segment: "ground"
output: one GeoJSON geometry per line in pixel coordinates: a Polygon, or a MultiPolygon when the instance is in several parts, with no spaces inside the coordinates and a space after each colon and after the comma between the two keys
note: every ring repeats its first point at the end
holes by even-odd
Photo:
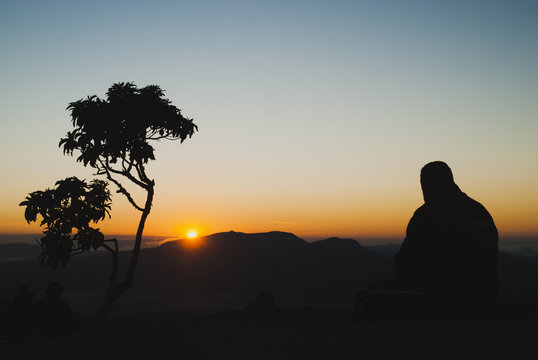
{"type": "MultiPolygon", "coordinates": [[[[99,339],[79,346],[81,330],[59,345],[41,344],[35,340],[25,348],[10,348],[3,342],[0,354],[1,359],[232,359],[435,359],[535,359],[538,352],[538,318],[535,306],[532,311],[517,311],[518,307],[500,315],[496,320],[487,322],[415,320],[392,316],[358,324],[353,321],[351,311],[340,309],[278,309],[268,313],[237,311],[207,313],[189,312],[130,314],[113,315],[99,339]]],[[[89,320],[83,317],[78,327],[83,329],[89,320]]]]}

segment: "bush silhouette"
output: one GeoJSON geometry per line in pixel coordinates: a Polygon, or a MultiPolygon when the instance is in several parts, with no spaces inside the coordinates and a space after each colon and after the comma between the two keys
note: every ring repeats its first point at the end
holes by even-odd
{"type": "Polygon", "coordinates": [[[111,196],[105,181],[99,180],[92,180],[89,184],[84,180],[80,180],[74,176],[56,182],[56,188],[30,193],[20,205],[25,207],[25,218],[28,223],[36,221],[38,214],[42,219],[40,225],[45,226],[44,235],[39,241],[43,251],[40,255],[41,263],[56,269],[60,261],[64,267],[72,256],[91,249],[95,250],[106,245],[104,241],[116,241],[114,240],[106,240],[101,232],[90,225],[104,219],[109,213],[111,196]],[[76,233],[71,235],[75,228],[76,233]]]}

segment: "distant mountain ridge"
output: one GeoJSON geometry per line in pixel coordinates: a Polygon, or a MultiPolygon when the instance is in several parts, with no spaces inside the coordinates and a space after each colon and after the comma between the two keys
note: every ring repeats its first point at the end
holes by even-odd
{"type": "Polygon", "coordinates": [[[12,243],[8,244],[4,244],[0,245],[0,261],[16,261],[26,259],[31,259],[37,257],[42,250],[39,246],[35,244],[17,243],[12,243]]]}
{"type": "Polygon", "coordinates": [[[138,278],[135,287],[141,291],[153,293],[163,293],[175,286],[179,287],[178,292],[196,294],[197,298],[213,299],[230,307],[238,306],[253,299],[259,291],[272,291],[281,303],[293,305],[302,304],[314,306],[342,306],[352,304],[357,291],[375,279],[374,276],[388,277],[392,272],[392,265],[391,261],[364,248],[353,240],[334,239],[309,243],[290,233],[276,232],[249,234],[234,232],[212,234],[199,240],[203,243],[199,248],[191,249],[184,247],[180,241],[165,243],[160,248],[147,249],[140,262],[140,273],[153,272],[178,274],[179,286],[169,279],[162,279],[155,281],[143,276],[138,278]]]}
{"type": "MultiPolygon", "coordinates": [[[[280,306],[352,307],[357,292],[376,280],[394,278],[392,257],[383,256],[363,246],[353,239],[331,238],[309,243],[291,233],[273,232],[251,234],[231,231],[210,235],[196,239],[200,246],[191,246],[187,240],[166,242],[159,246],[142,250],[133,288],[120,299],[119,305],[142,303],[148,306],[186,308],[221,308],[236,309],[245,307],[260,291],[269,291],[275,294],[280,306]]],[[[105,289],[111,264],[110,256],[102,251],[73,258],[64,270],[53,271],[39,266],[37,258],[18,261],[0,261],[0,295],[11,296],[19,284],[26,284],[39,293],[43,292],[48,282],[54,280],[62,282],[69,293],[92,296],[99,302],[105,289]]],[[[538,262],[510,255],[500,254],[501,301],[538,301],[538,262]]],[[[130,253],[126,251],[120,253],[120,261],[125,267],[130,253]]]]}

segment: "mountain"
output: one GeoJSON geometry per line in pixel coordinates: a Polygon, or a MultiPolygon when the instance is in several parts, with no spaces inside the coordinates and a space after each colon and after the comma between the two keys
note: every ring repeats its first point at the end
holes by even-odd
{"type": "MultiPolygon", "coordinates": [[[[158,247],[142,249],[133,288],[119,299],[118,307],[129,308],[151,307],[168,308],[207,308],[236,309],[244,308],[260,291],[271,291],[280,306],[351,307],[358,291],[364,289],[375,280],[394,278],[392,258],[381,255],[364,247],[352,239],[331,238],[309,243],[290,233],[274,232],[251,234],[236,232],[224,232],[196,239],[196,246],[186,241],[167,242],[158,247]]],[[[55,280],[63,283],[70,297],[86,309],[97,306],[102,299],[111,265],[110,256],[105,252],[92,252],[72,259],[65,269],[56,271],[40,267],[36,257],[17,261],[0,261],[0,296],[11,297],[18,285],[25,284],[35,291],[37,295],[43,295],[48,282],[55,280]]],[[[501,301],[538,301],[538,262],[511,255],[501,254],[499,260],[501,288],[501,301]]],[[[120,264],[127,265],[130,252],[120,252],[120,264]]],[[[4,254],[4,247],[0,244],[0,254],[4,254]]]]}
{"type": "Polygon", "coordinates": [[[18,243],[0,244],[0,262],[7,261],[16,261],[28,259],[34,259],[40,254],[42,250],[39,246],[35,244],[18,243]]]}
{"type": "Polygon", "coordinates": [[[328,306],[350,306],[353,302],[357,291],[380,277],[385,278],[392,273],[392,265],[390,260],[365,249],[354,240],[334,238],[312,243],[308,243],[292,234],[280,232],[249,234],[229,232],[216,234],[201,239],[202,245],[195,249],[189,249],[179,241],[167,243],[158,248],[146,250],[140,261],[139,274],[157,273],[162,274],[174,274],[174,277],[152,277],[143,275],[137,277],[134,292],[138,292],[140,296],[163,294],[177,298],[177,302],[189,306],[210,307],[218,304],[232,308],[244,306],[263,290],[275,293],[280,304],[293,305],[328,306]]]}

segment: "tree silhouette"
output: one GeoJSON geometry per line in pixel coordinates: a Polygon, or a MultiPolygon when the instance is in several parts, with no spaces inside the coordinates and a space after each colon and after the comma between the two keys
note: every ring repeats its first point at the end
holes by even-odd
{"type": "MultiPolygon", "coordinates": [[[[115,254],[112,250],[115,265],[104,301],[98,315],[98,322],[102,323],[115,300],[132,286],[134,274],[137,266],[144,226],[151,209],[154,193],[155,182],[146,173],[146,166],[150,160],[155,160],[154,149],[151,143],[163,139],[183,141],[191,137],[198,128],[191,119],[182,116],[181,111],[165,98],[163,90],[159,86],[153,85],[139,88],[132,83],[116,83],[109,88],[104,100],[94,95],[71,103],[67,108],[70,112],[74,130],[67,133],[66,137],[61,139],[59,144],[65,154],[72,155],[76,152],[80,154],[76,160],[97,170],[96,174],[104,176],[118,187],[117,192],[125,196],[134,208],[141,212],[140,218],[126,276],[123,281],[115,281],[115,275],[117,268],[117,242],[115,254]],[[143,189],[146,193],[146,198],[143,206],[137,203],[121,181],[127,181],[143,189]]],[[[64,224],[66,231],[70,224],[64,215],[68,208],[56,215],[58,224],[64,224]]],[[[88,213],[84,219],[95,220],[88,215],[93,208],[85,199],[81,201],[87,205],[80,213],[88,213]]],[[[72,252],[88,247],[83,239],[84,247],[80,243],[70,248],[72,252]]],[[[26,212],[33,220],[35,209],[28,203],[26,212]]],[[[70,241],[80,242],[81,235],[76,235],[70,241]]],[[[29,195],[28,201],[39,196],[36,192],[29,195]]],[[[46,220],[43,224],[47,225],[46,233],[52,228],[46,220]]],[[[64,257],[53,261],[61,260],[65,266],[64,257]]],[[[56,236],[67,236],[63,233],[56,236]]],[[[51,259],[49,252],[46,256],[51,259]]]]}
{"type": "Polygon", "coordinates": [[[89,225],[104,219],[109,213],[111,195],[107,188],[107,182],[100,180],[92,180],[89,184],[75,177],[70,177],[63,180],[57,181],[55,188],[30,193],[20,205],[26,206],[25,217],[28,223],[37,221],[37,215],[41,216],[42,220],[40,225],[45,227],[44,236],[39,241],[43,251],[40,255],[41,263],[56,269],[60,261],[64,267],[72,256],[93,249],[103,247],[114,253],[114,250],[108,246],[107,242],[113,242],[117,244],[116,239],[105,240],[104,236],[101,232],[89,225]],[[77,232],[72,235],[74,228],[77,232]]]}
{"type": "MultiPolygon", "coordinates": [[[[39,256],[42,265],[48,265],[55,270],[60,262],[64,268],[72,256],[94,249],[104,248],[112,254],[112,267],[106,299],[115,286],[118,269],[118,243],[116,239],[106,239],[100,230],[92,227],[90,223],[96,223],[110,216],[111,195],[107,187],[108,182],[95,179],[88,183],[75,177],[70,177],[63,180],[57,181],[54,188],[30,193],[19,206],[26,206],[25,218],[28,223],[37,221],[39,215],[42,219],[40,225],[45,227],[44,236],[38,240],[43,251],[39,256]]],[[[106,312],[99,312],[98,323],[102,325],[106,312]]]]}

